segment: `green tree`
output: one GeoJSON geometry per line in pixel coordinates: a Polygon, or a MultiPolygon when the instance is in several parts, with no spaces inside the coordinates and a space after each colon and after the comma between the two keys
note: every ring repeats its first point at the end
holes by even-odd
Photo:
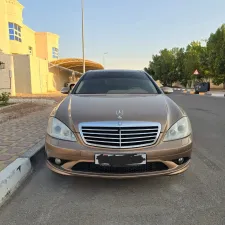
{"type": "Polygon", "coordinates": [[[144,70],[155,79],[155,72],[152,68],[152,64],[151,66],[152,62],[150,60],[148,68],[146,67],[145,66],[144,70]]]}
{"type": "Polygon", "coordinates": [[[185,53],[185,49],[183,48],[173,48],[172,50],[174,57],[174,67],[173,65],[174,71],[174,76],[176,77],[176,81],[180,81],[182,83],[184,75],[184,65],[185,53]]]}
{"type": "Polygon", "coordinates": [[[184,60],[184,71],[181,82],[185,86],[198,78],[196,75],[193,75],[193,72],[197,69],[202,77],[204,77],[208,76],[209,71],[208,66],[208,56],[207,49],[206,47],[201,45],[201,43],[197,41],[194,41],[190,43],[186,48],[184,60]]]}
{"type": "Polygon", "coordinates": [[[207,45],[208,57],[209,67],[211,74],[210,74],[213,79],[213,83],[217,84],[217,85],[225,83],[225,24],[224,24],[219,28],[218,28],[216,32],[211,34],[208,40],[207,45]]]}
{"type": "Polygon", "coordinates": [[[159,54],[153,55],[152,59],[153,60],[149,62],[149,66],[146,68],[144,68],[145,71],[152,75],[152,76],[155,80],[159,80],[164,86],[172,86],[173,83],[177,81],[181,80],[183,74],[184,68],[183,66],[185,53],[183,48],[174,48],[171,50],[165,49],[161,50],[159,54]]]}
{"type": "Polygon", "coordinates": [[[147,68],[144,68],[148,73],[152,75],[155,80],[159,80],[163,85],[167,86],[171,86],[175,82],[180,81],[182,85],[186,86],[194,81],[200,77],[203,78],[208,78],[213,77],[214,83],[219,84],[225,82],[225,25],[217,30],[216,34],[212,34],[208,40],[204,40],[208,45],[204,46],[198,41],[194,41],[189,44],[186,48],[174,48],[170,50],[166,49],[166,48],[160,51],[159,54],[153,55],[151,60],[147,68]],[[201,76],[192,75],[197,68],[201,76]]]}
{"type": "Polygon", "coordinates": [[[165,86],[172,86],[172,84],[178,80],[178,72],[176,69],[176,53],[175,55],[176,50],[174,49],[172,50],[164,49],[160,51],[161,52],[157,55],[153,55],[152,60],[149,64],[148,71],[150,70],[154,71],[154,76],[152,77],[156,80],[160,80],[161,83],[165,86]]]}

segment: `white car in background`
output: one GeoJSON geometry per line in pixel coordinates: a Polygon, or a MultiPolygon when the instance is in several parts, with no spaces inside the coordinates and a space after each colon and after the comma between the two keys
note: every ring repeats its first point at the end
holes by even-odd
{"type": "Polygon", "coordinates": [[[163,87],[162,85],[161,89],[162,89],[164,93],[169,94],[174,92],[172,88],[170,87],[163,87]]]}

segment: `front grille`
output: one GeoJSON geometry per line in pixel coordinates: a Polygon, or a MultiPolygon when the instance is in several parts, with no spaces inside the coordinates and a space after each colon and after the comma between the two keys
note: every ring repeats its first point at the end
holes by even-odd
{"type": "Polygon", "coordinates": [[[114,121],[112,122],[96,122],[82,123],[79,125],[80,133],[82,137],[84,142],[89,145],[102,147],[117,148],[131,148],[142,147],[152,145],[156,142],[161,130],[161,126],[159,123],[147,122],[129,122],[125,121],[121,122],[114,121]]]}
{"type": "Polygon", "coordinates": [[[168,170],[168,167],[164,164],[161,162],[149,162],[145,165],[132,166],[120,167],[103,166],[97,165],[94,163],[85,162],[81,162],[72,167],[72,171],[83,172],[104,173],[124,174],[137,173],[139,173],[152,172],[168,170]]]}

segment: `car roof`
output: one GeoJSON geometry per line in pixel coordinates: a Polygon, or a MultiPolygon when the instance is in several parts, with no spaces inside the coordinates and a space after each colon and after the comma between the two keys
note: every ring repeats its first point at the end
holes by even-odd
{"type": "Polygon", "coordinates": [[[114,77],[121,76],[121,75],[127,78],[131,78],[131,77],[135,78],[142,77],[142,79],[148,79],[146,75],[145,71],[137,70],[117,69],[108,69],[106,70],[97,70],[87,71],[84,75],[84,79],[97,79],[101,77],[114,77]]]}
{"type": "Polygon", "coordinates": [[[90,70],[85,73],[97,73],[95,72],[99,73],[114,72],[124,72],[122,73],[126,72],[130,72],[128,73],[135,72],[133,73],[141,72],[145,72],[142,70],[138,70],[124,69],[102,69],[98,70],[90,70]]]}

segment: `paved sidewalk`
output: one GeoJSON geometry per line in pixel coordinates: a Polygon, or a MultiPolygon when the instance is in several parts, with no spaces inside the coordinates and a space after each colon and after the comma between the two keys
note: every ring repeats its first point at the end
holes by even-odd
{"type": "Polygon", "coordinates": [[[35,112],[28,115],[24,117],[12,120],[6,123],[1,124],[0,127],[0,170],[4,169],[8,165],[24,153],[30,148],[40,141],[40,140],[44,138],[45,133],[47,124],[48,116],[51,111],[53,107],[48,106],[47,108],[41,111],[35,112]]]}
{"type": "MultiPolygon", "coordinates": [[[[44,138],[46,132],[48,117],[53,108],[56,104],[52,105],[45,105],[41,110],[33,112],[29,112],[29,114],[23,116],[18,118],[11,119],[7,121],[0,123],[0,171],[2,170],[19,157],[21,156],[44,138]]],[[[52,96],[49,97],[45,96],[49,99],[53,99],[57,102],[60,102],[64,97],[56,97],[52,98],[52,96]]],[[[11,108],[13,113],[13,106],[12,108],[11,108]]]]}

